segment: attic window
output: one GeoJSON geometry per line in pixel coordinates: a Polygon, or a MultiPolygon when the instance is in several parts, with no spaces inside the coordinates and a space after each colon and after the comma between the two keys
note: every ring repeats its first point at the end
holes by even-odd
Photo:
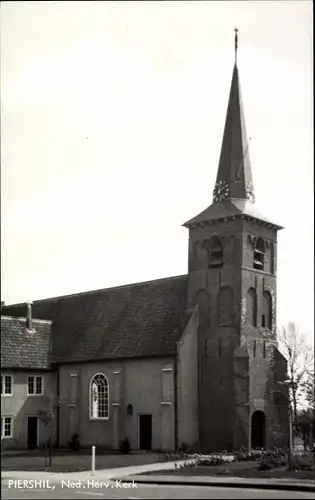
{"type": "Polygon", "coordinates": [[[221,241],[218,237],[214,237],[211,242],[210,253],[210,260],[209,267],[212,268],[221,268],[223,265],[223,247],[221,241]]]}
{"type": "Polygon", "coordinates": [[[264,270],[264,262],[265,250],[265,246],[264,242],[262,238],[258,238],[254,249],[253,268],[259,270],[264,270]]]}

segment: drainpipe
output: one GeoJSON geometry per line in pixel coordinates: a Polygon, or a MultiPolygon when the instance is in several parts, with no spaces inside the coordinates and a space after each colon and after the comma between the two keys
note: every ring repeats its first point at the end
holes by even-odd
{"type": "Polygon", "coordinates": [[[175,387],[174,404],[174,416],[175,422],[174,433],[175,447],[175,451],[179,450],[178,449],[178,391],[178,371],[179,353],[179,349],[180,345],[181,344],[177,343],[177,354],[175,358],[174,369],[174,383],[175,387]]]}
{"type": "Polygon", "coordinates": [[[57,369],[57,386],[56,390],[57,400],[56,419],[56,447],[59,448],[59,444],[60,438],[59,439],[60,429],[60,406],[59,402],[60,388],[60,383],[59,366],[57,369]]]}

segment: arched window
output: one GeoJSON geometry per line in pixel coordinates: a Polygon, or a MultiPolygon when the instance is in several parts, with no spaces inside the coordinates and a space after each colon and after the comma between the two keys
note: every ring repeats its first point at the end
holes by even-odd
{"type": "Polygon", "coordinates": [[[212,238],[210,245],[209,266],[211,268],[221,268],[223,265],[223,248],[221,240],[217,237],[216,236],[212,238]]]}
{"type": "Polygon", "coordinates": [[[254,288],[250,288],[248,292],[248,320],[251,325],[255,327],[257,326],[257,294],[255,289],[254,288]]]}
{"type": "Polygon", "coordinates": [[[218,296],[218,300],[219,326],[228,326],[233,325],[234,315],[233,292],[231,288],[227,287],[224,287],[219,290],[218,296]]]}
{"type": "Polygon", "coordinates": [[[104,374],[98,373],[93,376],[90,383],[90,419],[109,419],[109,400],[108,381],[104,374]]]}
{"type": "Polygon", "coordinates": [[[265,248],[265,244],[262,238],[258,238],[255,246],[254,249],[253,267],[256,269],[260,270],[264,270],[264,264],[265,248]]]}
{"type": "Polygon", "coordinates": [[[267,328],[271,330],[272,328],[272,299],[271,295],[269,291],[265,291],[263,297],[263,312],[262,317],[261,326],[267,328]]]}

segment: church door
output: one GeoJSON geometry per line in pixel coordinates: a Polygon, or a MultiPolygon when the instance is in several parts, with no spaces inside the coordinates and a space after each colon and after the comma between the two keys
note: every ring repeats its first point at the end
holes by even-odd
{"type": "Polygon", "coordinates": [[[251,423],[251,446],[253,449],[256,448],[263,448],[265,445],[265,416],[264,412],[260,411],[255,411],[252,416],[251,423]]]}
{"type": "Polygon", "coordinates": [[[139,448],[142,450],[151,450],[152,448],[152,415],[139,415],[139,448]]]}

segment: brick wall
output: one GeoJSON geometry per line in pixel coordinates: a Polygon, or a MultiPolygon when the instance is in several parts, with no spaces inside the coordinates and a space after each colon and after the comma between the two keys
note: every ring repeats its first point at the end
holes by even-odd
{"type": "Polygon", "coordinates": [[[274,386],[270,354],[276,346],[276,283],[277,235],[274,229],[240,219],[190,229],[189,257],[188,301],[190,307],[198,303],[200,307],[200,320],[198,345],[199,359],[199,398],[200,446],[210,451],[217,449],[230,449],[237,445],[250,445],[251,416],[256,409],[266,412],[268,443],[281,440],[277,436],[275,412],[279,423],[285,416],[283,412],[277,405],[273,396],[274,386]],[[215,234],[222,239],[224,250],[224,264],[222,268],[209,269],[209,254],[207,250],[208,243],[215,234]],[[257,237],[263,238],[266,246],[263,272],[253,268],[253,243],[257,237]],[[257,326],[251,325],[248,291],[252,286],[257,292],[257,326]],[[270,293],[272,308],[272,322],[270,330],[267,323],[263,326],[262,316],[265,311],[264,292],[270,293]],[[228,289],[229,293],[222,293],[222,288],[228,289]],[[232,298],[232,306],[228,305],[230,301],[229,294],[232,298]],[[241,356],[239,349],[244,346],[241,356]],[[254,342],[256,351],[254,356],[254,342]]]}

